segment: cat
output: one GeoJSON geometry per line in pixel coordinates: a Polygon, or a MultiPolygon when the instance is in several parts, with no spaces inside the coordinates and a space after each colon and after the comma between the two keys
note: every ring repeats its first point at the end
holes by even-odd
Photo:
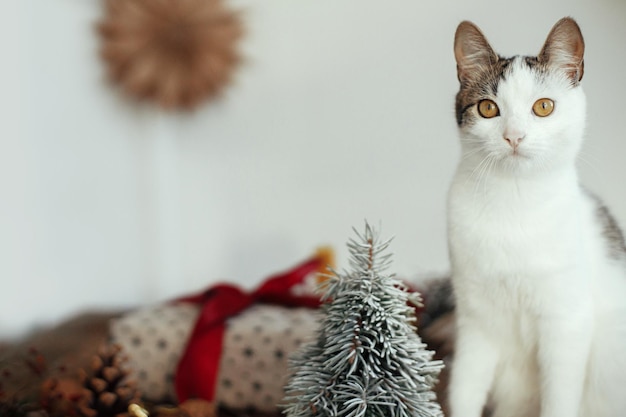
{"type": "Polygon", "coordinates": [[[584,71],[584,41],[578,24],[571,18],[563,18],[554,25],[538,55],[506,58],[496,54],[478,27],[466,21],[457,26],[454,47],[460,89],[456,97],[456,120],[460,131],[461,157],[448,194],[447,226],[453,285],[457,308],[457,338],[449,392],[450,417],[481,417],[486,404],[495,417],[626,417],[626,246],[620,229],[602,202],[580,186],[575,164],[581,147],[585,125],[586,101],[581,82],[584,71]]]}

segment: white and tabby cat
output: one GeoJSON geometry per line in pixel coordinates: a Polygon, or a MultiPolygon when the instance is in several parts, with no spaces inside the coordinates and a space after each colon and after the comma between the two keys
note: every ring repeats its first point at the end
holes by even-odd
{"type": "Polygon", "coordinates": [[[456,298],[458,336],[450,390],[451,417],[478,417],[488,403],[495,417],[626,417],[626,251],[623,235],[605,207],[579,185],[575,162],[584,136],[586,100],[582,88],[584,42],[576,21],[565,17],[554,26],[538,56],[504,58],[495,53],[479,29],[470,22],[462,22],[457,29],[454,48],[460,85],[455,105],[463,153],[448,195],[448,228],[454,290],[456,298]]]}

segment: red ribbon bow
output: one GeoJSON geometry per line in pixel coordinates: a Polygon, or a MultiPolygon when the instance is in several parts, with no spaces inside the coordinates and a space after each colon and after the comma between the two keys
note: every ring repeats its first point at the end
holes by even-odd
{"type": "Polygon", "coordinates": [[[226,319],[236,315],[256,303],[268,303],[294,307],[299,306],[315,308],[320,305],[319,297],[295,295],[290,291],[294,285],[302,283],[305,277],[312,273],[326,271],[332,254],[320,251],[317,256],[299,265],[288,272],[271,277],[252,293],[246,293],[236,286],[228,284],[218,284],[200,294],[179,299],[178,301],[202,304],[201,310],[176,372],[175,384],[178,400],[182,402],[189,398],[201,398],[211,402],[214,398],[219,365],[222,352],[223,337],[226,329],[226,319]]]}

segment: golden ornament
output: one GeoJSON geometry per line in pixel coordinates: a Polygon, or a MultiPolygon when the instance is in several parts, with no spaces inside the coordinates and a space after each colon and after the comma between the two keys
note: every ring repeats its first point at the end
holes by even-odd
{"type": "Polygon", "coordinates": [[[128,413],[130,417],[149,417],[149,412],[137,404],[134,403],[129,405],[128,409],[128,413]]]}

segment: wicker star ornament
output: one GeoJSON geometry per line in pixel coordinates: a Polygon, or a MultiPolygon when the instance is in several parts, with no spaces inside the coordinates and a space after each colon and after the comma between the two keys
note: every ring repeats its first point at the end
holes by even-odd
{"type": "Polygon", "coordinates": [[[98,26],[102,42],[101,54],[111,77],[127,93],[141,100],[150,100],[167,109],[191,109],[221,92],[230,81],[240,59],[236,46],[243,32],[239,14],[227,8],[223,0],[105,0],[105,16],[98,26]]]}

